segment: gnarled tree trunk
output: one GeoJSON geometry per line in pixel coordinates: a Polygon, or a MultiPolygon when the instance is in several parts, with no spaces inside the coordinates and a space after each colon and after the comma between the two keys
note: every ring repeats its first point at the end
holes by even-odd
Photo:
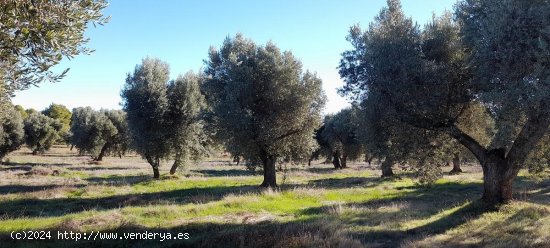
{"type": "Polygon", "coordinates": [[[550,106],[547,102],[542,101],[539,108],[543,110],[531,114],[519,133],[513,142],[507,154],[505,148],[495,149],[489,150],[482,146],[473,138],[455,126],[450,126],[448,131],[450,135],[471,151],[481,163],[483,170],[484,188],[482,200],[490,207],[495,207],[496,205],[509,202],[512,198],[513,189],[512,184],[527,157],[548,129],[550,125],[550,117],[543,111],[550,106]]]}
{"type": "Polygon", "coordinates": [[[182,160],[180,155],[177,154],[175,158],[174,162],[171,168],[169,173],[172,175],[174,175],[176,172],[178,167],[182,164],[182,160]]]}
{"type": "Polygon", "coordinates": [[[333,154],[333,157],[332,162],[334,166],[335,169],[340,169],[342,168],[339,156],[339,152],[337,152],[333,154]]]}
{"type": "Polygon", "coordinates": [[[517,171],[515,171],[513,166],[510,166],[508,159],[504,158],[503,154],[498,154],[497,150],[491,150],[482,165],[483,171],[484,186],[483,197],[482,196],[483,201],[491,206],[495,206],[495,205],[509,202],[512,198],[513,188],[512,190],[513,181],[517,175],[517,171]]]}
{"type": "Polygon", "coordinates": [[[393,163],[393,159],[387,157],[382,163],[381,165],[382,175],[381,177],[389,177],[394,176],[394,174],[392,168],[393,163]]]}
{"type": "Polygon", "coordinates": [[[344,154],[341,159],[341,166],[342,170],[343,168],[347,168],[347,161],[348,155],[346,154],[344,154]]]}
{"type": "Polygon", "coordinates": [[[103,145],[99,154],[94,160],[97,161],[102,161],[103,158],[109,146],[109,144],[107,143],[103,145]]]}
{"type": "Polygon", "coordinates": [[[160,158],[155,158],[146,155],[146,159],[151,166],[153,170],[153,178],[155,179],[159,179],[160,177],[159,167],[160,165],[160,158]]]}
{"type": "Polygon", "coordinates": [[[276,177],[276,156],[270,155],[266,155],[262,160],[263,163],[264,179],[261,185],[259,186],[263,187],[277,188],[276,177]]]}
{"type": "Polygon", "coordinates": [[[452,175],[453,175],[462,173],[463,171],[461,170],[460,163],[460,158],[458,153],[455,153],[452,161],[453,167],[453,169],[448,173],[452,175]]]}

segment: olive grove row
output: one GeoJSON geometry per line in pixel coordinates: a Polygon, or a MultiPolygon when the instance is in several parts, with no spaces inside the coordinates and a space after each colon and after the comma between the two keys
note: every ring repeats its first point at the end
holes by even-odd
{"type": "MultiPolygon", "coordinates": [[[[276,164],[281,163],[305,163],[321,156],[330,159],[336,168],[346,168],[348,160],[380,161],[383,176],[393,176],[392,166],[399,164],[415,169],[422,180],[431,181],[439,175],[441,166],[452,161],[454,174],[460,172],[460,160],[476,161],[483,169],[484,201],[492,205],[507,202],[512,198],[512,185],[520,169],[528,166],[531,171],[540,171],[549,166],[550,142],[548,129],[550,124],[550,5],[547,0],[463,0],[458,2],[453,13],[445,12],[421,28],[403,13],[399,0],[388,0],[387,4],[364,31],[359,25],[351,26],[347,39],[354,48],[343,52],[338,69],[345,85],[338,92],[354,101],[352,106],[333,115],[321,116],[326,101],[321,80],[316,74],[303,69],[301,63],[291,52],[281,51],[272,42],[260,46],[240,34],[227,38],[219,48],[211,48],[203,72],[186,74],[171,80],[169,65],[159,59],[145,58],[128,74],[122,91],[123,111],[95,111],[89,108],[75,108],[68,122],[62,123],[49,111],[30,113],[3,106],[2,138],[0,156],[18,148],[23,141],[37,153],[48,149],[53,142],[63,140],[75,146],[81,153],[92,154],[97,161],[107,154],[123,155],[129,148],[140,154],[153,167],[154,177],[158,179],[161,161],[173,159],[171,173],[187,161],[207,156],[212,147],[220,147],[237,158],[243,158],[247,166],[262,166],[264,187],[276,187],[276,164]]],[[[15,77],[4,77],[4,90],[9,95],[15,89],[36,83],[37,78],[23,79],[15,77]]],[[[101,16],[92,15],[87,18],[99,20],[101,16]]]]}

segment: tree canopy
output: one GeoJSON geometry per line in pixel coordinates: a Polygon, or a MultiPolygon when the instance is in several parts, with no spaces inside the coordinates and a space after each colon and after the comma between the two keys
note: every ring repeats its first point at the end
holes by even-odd
{"type": "Polygon", "coordinates": [[[59,132],[63,126],[59,121],[40,113],[31,113],[28,118],[24,120],[25,142],[33,152],[33,154],[43,153],[51,148],[51,147],[59,137],[59,132]]]}
{"type": "Polygon", "coordinates": [[[0,47],[0,81],[6,89],[6,93],[12,94],[17,90],[25,89],[32,85],[36,85],[45,80],[56,81],[63,77],[67,70],[58,75],[50,71],[51,67],[59,63],[63,57],[71,58],[77,55],[92,52],[85,45],[89,40],[83,36],[88,24],[102,24],[108,21],[108,17],[103,17],[101,12],[108,4],[103,0],[61,0],[57,1],[39,0],[3,0],[0,6],[0,39],[3,43],[0,47]]]}
{"type": "Polygon", "coordinates": [[[171,175],[175,173],[177,168],[181,165],[185,165],[186,161],[191,160],[196,161],[209,154],[208,148],[211,144],[211,140],[204,128],[205,124],[201,117],[206,105],[204,97],[200,91],[200,87],[202,80],[201,76],[197,75],[192,72],[189,72],[182,76],[181,75],[175,80],[170,82],[167,87],[169,105],[165,117],[172,135],[170,139],[174,151],[175,159],[174,163],[170,171],[171,175]]]}
{"type": "Polygon", "coordinates": [[[230,153],[243,155],[248,164],[263,164],[264,180],[261,186],[276,187],[275,164],[278,159],[306,161],[316,145],[313,137],[315,129],[319,127],[321,120],[320,114],[325,102],[321,79],[311,72],[302,72],[302,64],[289,52],[282,52],[272,43],[268,43],[264,46],[260,46],[238,34],[233,38],[227,38],[219,50],[211,48],[205,71],[206,80],[202,88],[211,111],[209,117],[216,130],[217,138],[225,143],[227,149],[230,153]]]}
{"type": "Polygon", "coordinates": [[[15,108],[8,108],[5,113],[10,118],[0,118],[0,160],[9,153],[18,149],[23,144],[24,140],[23,118],[21,116],[20,112],[15,108]]]}
{"type": "Polygon", "coordinates": [[[118,110],[106,110],[96,111],[87,106],[73,109],[71,125],[71,131],[73,134],[71,138],[71,143],[78,149],[80,154],[92,154],[95,161],[101,161],[105,155],[112,154],[122,156],[128,149],[129,138],[128,137],[128,129],[125,118],[125,112],[118,110]]]}
{"type": "Polygon", "coordinates": [[[339,71],[346,83],[341,91],[360,99],[368,99],[376,94],[386,99],[387,105],[395,114],[396,119],[415,127],[451,136],[472,152],[482,165],[484,173],[484,200],[491,204],[511,200],[512,182],[528,155],[548,129],[550,118],[548,103],[550,99],[548,68],[548,33],[550,6],[544,1],[496,1],[464,0],[457,5],[455,20],[449,13],[435,19],[422,30],[403,14],[399,0],[389,0],[388,4],[364,33],[357,25],[351,28],[349,38],[355,49],[344,52],[339,71]],[[480,139],[468,133],[457,124],[461,116],[472,102],[478,102],[484,106],[495,120],[495,134],[488,146],[483,146],[480,139]]]}
{"type": "Polygon", "coordinates": [[[152,167],[155,179],[160,176],[159,171],[160,161],[174,157],[175,161],[170,172],[174,174],[179,165],[184,164],[186,160],[191,159],[196,160],[206,155],[206,146],[208,146],[208,139],[203,130],[203,121],[199,118],[202,110],[205,106],[203,97],[200,91],[200,76],[190,73],[179,77],[174,81],[169,81],[169,65],[159,59],[145,58],[140,65],[136,66],[135,70],[132,74],[128,74],[125,86],[121,94],[124,100],[124,109],[127,113],[127,119],[133,148],[147,160],[152,167]]]}
{"type": "Polygon", "coordinates": [[[49,117],[57,120],[62,124],[62,128],[60,132],[60,138],[61,138],[63,142],[69,143],[70,137],[70,126],[72,113],[71,112],[67,107],[61,104],[57,104],[53,103],[49,105],[49,107],[42,111],[43,114],[49,117]]]}
{"type": "Polygon", "coordinates": [[[352,107],[344,109],[333,115],[328,115],[325,117],[323,129],[320,135],[323,140],[322,142],[327,144],[330,152],[330,156],[333,157],[333,163],[336,168],[346,168],[348,159],[351,160],[357,160],[364,152],[364,148],[358,137],[359,119],[358,115],[359,111],[357,106],[352,106],[352,107]]]}

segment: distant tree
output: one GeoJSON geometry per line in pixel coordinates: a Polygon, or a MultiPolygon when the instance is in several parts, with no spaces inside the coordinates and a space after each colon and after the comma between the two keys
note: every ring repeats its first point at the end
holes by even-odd
{"type": "Polygon", "coordinates": [[[8,108],[5,113],[7,117],[0,118],[0,160],[4,158],[7,154],[20,148],[24,141],[24,137],[23,120],[19,111],[17,108],[8,108]]]}
{"type": "Polygon", "coordinates": [[[0,83],[4,85],[8,94],[12,95],[14,91],[25,89],[32,85],[36,85],[45,80],[56,81],[63,77],[67,71],[57,75],[49,71],[51,67],[59,63],[64,56],[70,58],[83,53],[88,53],[92,50],[82,46],[89,40],[83,36],[89,23],[98,24],[103,24],[109,19],[102,16],[100,11],[108,5],[104,0],[60,0],[56,1],[38,0],[3,0],[0,5],[0,39],[3,43],[0,47],[0,83]]]}
{"type": "Polygon", "coordinates": [[[210,140],[204,129],[204,123],[200,116],[206,105],[204,97],[200,91],[201,77],[191,72],[189,72],[183,76],[179,76],[176,80],[170,82],[167,87],[168,106],[166,114],[164,118],[169,127],[168,131],[171,135],[170,139],[174,153],[174,164],[170,170],[170,174],[174,174],[180,165],[185,165],[187,160],[192,160],[196,161],[210,153],[208,149],[210,140]]]}
{"type": "Polygon", "coordinates": [[[211,48],[205,71],[206,80],[202,88],[211,109],[211,124],[215,126],[217,138],[225,143],[227,150],[232,154],[241,154],[249,164],[262,164],[264,175],[263,187],[276,187],[276,163],[278,159],[293,161],[306,161],[315,148],[314,131],[319,127],[321,120],[320,114],[325,102],[321,80],[314,74],[302,71],[300,62],[289,52],[282,52],[272,43],[262,46],[258,46],[238,33],[235,38],[226,38],[219,51],[211,48]]]}
{"type": "Polygon", "coordinates": [[[126,83],[121,95],[124,100],[124,109],[127,113],[127,118],[132,148],[144,157],[153,168],[154,178],[160,178],[159,168],[161,161],[165,159],[174,158],[174,163],[169,173],[174,174],[179,166],[184,164],[189,160],[197,160],[207,154],[210,140],[204,129],[204,123],[200,115],[205,107],[204,98],[200,91],[201,77],[190,72],[183,76],[179,76],[175,81],[169,81],[169,68],[168,64],[157,59],[146,58],[142,60],[142,64],[135,67],[134,73],[127,76],[126,83]]]}
{"type": "Polygon", "coordinates": [[[351,108],[346,108],[334,115],[325,116],[324,128],[321,134],[323,139],[328,145],[333,158],[333,165],[338,169],[346,168],[348,159],[352,160],[356,160],[363,154],[364,149],[357,135],[358,124],[358,110],[356,106],[352,106],[351,108]]]}
{"type": "Polygon", "coordinates": [[[466,0],[459,2],[456,9],[457,23],[447,14],[428,24],[422,32],[409,18],[405,18],[398,0],[389,0],[387,6],[364,33],[357,27],[351,28],[350,37],[354,49],[343,54],[340,71],[346,82],[343,92],[369,99],[371,94],[379,94],[385,98],[398,120],[415,127],[449,135],[473,153],[482,166],[484,177],[483,200],[490,206],[510,201],[512,197],[512,184],[524,162],[547,131],[550,124],[549,56],[547,56],[550,42],[547,29],[550,24],[550,5],[545,1],[526,1],[466,0]],[[495,122],[495,133],[488,146],[483,146],[480,141],[459,127],[456,123],[468,105],[477,100],[487,108],[495,122]]]}
{"type": "Polygon", "coordinates": [[[381,177],[390,177],[394,176],[393,168],[395,164],[400,164],[421,165],[423,168],[415,168],[421,181],[431,182],[437,174],[438,167],[443,161],[436,160],[432,150],[441,148],[444,143],[444,137],[440,137],[437,133],[416,128],[401,122],[397,119],[394,111],[389,107],[387,99],[377,94],[371,93],[369,97],[363,100],[360,106],[359,121],[359,127],[357,133],[358,138],[363,145],[365,150],[369,152],[370,156],[378,158],[381,162],[380,166],[382,173],[381,177]]]}
{"type": "Polygon", "coordinates": [[[169,65],[159,59],[145,58],[140,65],[137,65],[133,73],[127,75],[126,83],[121,93],[123,99],[124,109],[127,114],[127,118],[133,149],[137,151],[151,166],[156,179],[160,178],[159,168],[162,160],[170,158],[173,152],[171,138],[173,134],[170,128],[170,121],[166,117],[168,110],[169,102],[167,86],[169,81],[169,65]]]}
{"type": "Polygon", "coordinates": [[[70,143],[70,125],[72,112],[65,106],[60,104],[51,103],[49,107],[42,111],[42,115],[43,114],[49,117],[57,120],[62,124],[62,128],[59,135],[61,139],[60,142],[70,143]]]}
{"type": "Polygon", "coordinates": [[[71,131],[73,134],[70,142],[78,149],[80,154],[91,153],[95,161],[101,161],[105,155],[114,154],[121,156],[127,151],[129,139],[128,136],[128,128],[125,120],[125,116],[124,112],[116,110],[108,110],[96,111],[88,107],[83,108],[82,107],[73,109],[71,125],[71,131]]]}
{"type": "Polygon", "coordinates": [[[116,134],[110,136],[106,138],[105,143],[102,148],[96,160],[101,161],[104,155],[110,154],[111,155],[115,155],[121,157],[127,153],[130,149],[130,140],[128,124],[126,120],[126,113],[121,110],[103,110],[101,111],[113,125],[117,131],[116,134]]]}
{"type": "Polygon", "coordinates": [[[33,152],[33,156],[39,153],[43,153],[51,148],[51,147],[59,137],[59,133],[62,127],[62,125],[59,121],[49,117],[40,113],[31,113],[28,118],[24,120],[25,142],[33,152]]]}
{"type": "Polygon", "coordinates": [[[328,158],[328,159],[332,158],[333,154],[331,149],[327,141],[323,138],[322,134],[325,128],[325,124],[322,124],[319,128],[315,130],[315,136],[314,134],[315,140],[316,140],[318,145],[317,147],[312,153],[308,161],[308,166],[310,166],[312,161],[319,158],[324,157],[328,158]]]}
{"type": "Polygon", "coordinates": [[[14,108],[19,112],[22,119],[26,119],[28,117],[28,113],[25,110],[21,105],[15,105],[14,108]]]}
{"type": "Polygon", "coordinates": [[[32,108],[27,109],[25,110],[26,114],[26,117],[30,116],[32,114],[39,113],[38,111],[32,108]]]}

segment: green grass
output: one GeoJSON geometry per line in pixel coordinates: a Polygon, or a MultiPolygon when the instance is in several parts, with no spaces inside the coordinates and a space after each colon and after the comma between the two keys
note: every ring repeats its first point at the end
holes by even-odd
{"type": "MultiPolygon", "coordinates": [[[[23,152],[12,155],[9,164],[1,165],[0,204],[0,241],[15,246],[35,246],[43,243],[14,241],[6,235],[13,231],[36,230],[69,230],[81,232],[101,231],[106,232],[189,232],[191,239],[184,241],[125,241],[121,243],[110,241],[79,241],[78,246],[133,246],[140,247],[182,245],[198,246],[299,247],[441,247],[471,246],[548,247],[550,228],[550,180],[546,178],[531,178],[523,173],[516,183],[516,201],[491,212],[486,212],[478,200],[481,194],[481,175],[476,167],[466,167],[466,173],[458,176],[445,176],[430,187],[418,186],[412,178],[382,180],[378,171],[364,168],[357,164],[348,169],[336,171],[325,165],[316,165],[312,168],[298,168],[287,173],[285,183],[277,190],[265,190],[257,187],[261,182],[261,175],[247,171],[244,167],[230,166],[218,160],[206,162],[176,176],[162,175],[161,180],[151,180],[148,165],[135,156],[120,159],[109,158],[102,165],[88,164],[85,157],[79,157],[63,148],[57,148],[51,156],[34,157],[23,152]],[[58,175],[53,170],[62,171],[58,175]]],[[[47,243],[53,246],[65,246],[67,241],[52,240],[47,243]]],[[[277,176],[281,184],[282,173],[277,176]]]]}

